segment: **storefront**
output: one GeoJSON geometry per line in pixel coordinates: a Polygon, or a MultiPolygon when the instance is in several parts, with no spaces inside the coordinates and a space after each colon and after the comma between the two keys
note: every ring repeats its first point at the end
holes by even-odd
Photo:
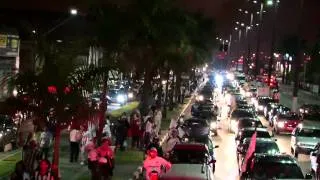
{"type": "Polygon", "coordinates": [[[19,67],[19,47],[20,43],[19,41],[19,37],[17,34],[5,32],[0,31],[0,101],[3,101],[12,94],[13,88],[9,86],[11,77],[18,73],[19,67]]]}

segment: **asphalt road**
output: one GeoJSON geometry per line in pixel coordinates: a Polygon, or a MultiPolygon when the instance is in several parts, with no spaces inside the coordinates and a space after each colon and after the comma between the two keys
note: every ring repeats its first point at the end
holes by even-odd
{"type": "MultiPolygon", "coordinates": [[[[234,180],[239,179],[238,168],[236,157],[236,153],[235,134],[228,132],[227,119],[227,106],[220,100],[221,103],[219,103],[222,107],[222,114],[220,124],[221,129],[218,130],[218,135],[213,138],[216,145],[220,145],[215,151],[216,160],[217,160],[216,164],[215,179],[218,180],[234,180]]],[[[291,154],[290,149],[290,137],[291,139],[290,133],[286,135],[275,135],[274,139],[277,139],[277,143],[282,153],[291,154]]],[[[310,173],[310,160],[308,155],[303,155],[299,154],[298,162],[304,174],[310,173]]],[[[268,124],[264,117],[261,116],[259,117],[266,128],[267,126],[271,133],[271,129],[268,124]]],[[[189,108],[186,112],[186,117],[191,117],[189,108]]]]}

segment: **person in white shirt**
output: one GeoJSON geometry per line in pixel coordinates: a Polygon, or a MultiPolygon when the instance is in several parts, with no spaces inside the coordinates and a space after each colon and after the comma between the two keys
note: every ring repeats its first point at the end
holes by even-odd
{"type": "Polygon", "coordinates": [[[79,130],[77,128],[73,127],[72,129],[71,127],[70,136],[70,160],[71,164],[73,162],[77,162],[78,160],[79,153],[80,149],[80,140],[82,139],[81,134],[79,130]]]}
{"type": "Polygon", "coordinates": [[[151,140],[151,136],[152,136],[154,129],[153,131],[154,123],[153,118],[149,116],[148,118],[147,116],[147,119],[145,123],[145,128],[144,139],[144,143],[145,147],[149,147],[148,146],[151,140]]]}
{"type": "Polygon", "coordinates": [[[171,130],[171,137],[170,135],[166,142],[164,146],[163,145],[163,150],[164,154],[167,154],[171,152],[174,147],[177,143],[180,143],[180,140],[178,136],[178,131],[176,129],[172,129],[174,130],[171,130]]]}
{"type": "Polygon", "coordinates": [[[160,131],[162,117],[162,113],[160,108],[157,108],[155,111],[154,119],[155,127],[155,131],[156,135],[158,135],[160,131]]]}
{"type": "Polygon", "coordinates": [[[51,144],[52,136],[47,127],[44,127],[43,131],[40,135],[40,143],[39,141],[40,147],[40,152],[41,154],[40,155],[42,159],[44,155],[44,159],[48,159],[50,146],[51,144]]]}
{"type": "Polygon", "coordinates": [[[105,125],[103,129],[103,133],[102,131],[104,137],[111,138],[112,136],[110,127],[111,123],[110,124],[109,116],[107,116],[105,125]]]}

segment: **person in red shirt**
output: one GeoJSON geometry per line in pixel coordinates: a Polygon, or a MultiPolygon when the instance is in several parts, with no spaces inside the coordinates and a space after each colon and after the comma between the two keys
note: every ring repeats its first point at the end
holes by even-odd
{"type": "Polygon", "coordinates": [[[102,144],[101,146],[97,148],[98,160],[98,166],[100,173],[100,177],[103,179],[107,179],[110,177],[108,176],[113,176],[114,162],[114,154],[112,149],[110,148],[111,144],[111,139],[107,138],[106,138],[102,140],[102,144]]]}
{"type": "Polygon", "coordinates": [[[148,151],[148,155],[147,157],[143,163],[143,168],[144,168],[146,173],[145,176],[146,180],[158,179],[155,177],[155,173],[157,177],[158,176],[161,175],[163,169],[162,169],[163,167],[167,170],[171,169],[171,163],[165,160],[165,159],[158,156],[157,150],[156,148],[152,148],[148,151]]]}
{"type": "Polygon", "coordinates": [[[133,113],[131,119],[130,126],[132,137],[132,148],[137,147],[135,148],[139,148],[140,142],[140,128],[141,122],[140,118],[139,118],[137,113],[133,113]]]}

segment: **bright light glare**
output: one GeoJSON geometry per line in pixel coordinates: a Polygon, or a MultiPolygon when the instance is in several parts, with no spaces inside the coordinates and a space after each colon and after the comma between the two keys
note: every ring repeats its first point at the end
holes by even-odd
{"type": "Polygon", "coordinates": [[[234,74],[230,73],[227,74],[227,79],[232,80],[234,80],[234,74]]]}
{"type": "Polygon", "coordinates": [[[164,85],[168,82],[165,80],[164,80],[162,81],[162,85],[164,85]]]}
{"type": "Polygon", "coordinates": [[[272,6],[273,4],[273,0],[268,0],[267,3],[267,5],[272,6]]]}
{"type": "Polygon", "coordinates": [[[128,98],[131,98],[129,99],[133,98],[133,93],[131,92],[128,93],[128,98]]]}
{"type": "Polygon", "coordinates": [[[284,126],[284,122],[280,122],[276,125],[280,128],[283,128],[284,126]]]}
{"type": "Polygon", "coordinates": [[[77,15],[78,13],[77,9],[70,9],[70,14],[73,15],[77,15]]]}
{"type": "Polygon", "coordinates": [[[13,96],[16,97],[18,93],[17,89],[14,89],[13,92],[13,96]]]}
{"type": "Polygon", "coordinates": [[[215,79],[215,81],[218,87],[222,87],[223,83],[223,78],[220,74],[216,74],[215,79]]]}
{"type": "Polygon", "coordinates": [[[255,0],[252,2],[256,4],[258,2],[255,0]]]}
{"type": "Polygon", "coordinates": [[[204,99],[205,98],[201,95],[199,95],[199,97],[198,95],[196,99],[199,101],[203,101],[204,99]]]}
{"type": "Polygon", "coordinates": [[[125,101],[125,99],[124,95],[118,95],[117,98],[117,102],[122,103],[126,102],[125,101]]]}
{"type": "Polygon", "coordinates": [[[217,125],[216,122],[211,122],[210,127],[212,129],[216,129],[217,125]]]}

